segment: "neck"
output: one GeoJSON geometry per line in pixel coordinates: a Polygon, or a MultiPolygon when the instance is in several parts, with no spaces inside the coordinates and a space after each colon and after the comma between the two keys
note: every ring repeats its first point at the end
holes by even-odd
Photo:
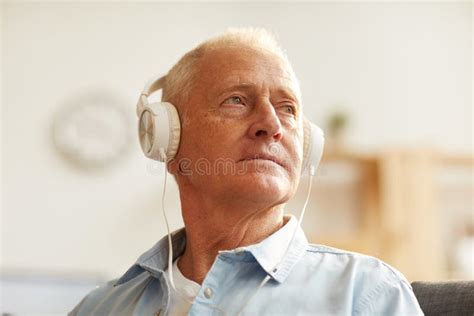
{"type": "Polygon", "coordinates": [[[261,241],[281,228],[287,221],[283,216],[283,204],[272,206],[232,204],[227,201],[224,205],[220,205],[213,200],[204,198],[198,194],[192,194],[188,192],[181,195],[182,214],[186,229],[186,247],[184,253],[178,262],[178,266],[182,274],[187,278],[201,284],[211,267],[217,255],[219,250],[229,250],[257,243],[261,241]]]}

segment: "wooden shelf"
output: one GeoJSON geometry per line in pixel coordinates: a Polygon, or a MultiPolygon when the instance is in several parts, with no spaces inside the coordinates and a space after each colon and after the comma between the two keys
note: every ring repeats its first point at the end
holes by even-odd
{"type": "Polygon", "coordinates": [[[376,256],[396,267],[410,279],[438,280],[449,278],[447,258],[441,236],[443,221],[437,213],[438,207],[439,186],[435,183],[435,175],[439,168],[454,166],[467,168],[472,170],[474,166],[474,156],[467,154],[446,154],[427,148],[388,148],[376,153],[360,153],[339,148],[329,148],[323,155],[321,165],[339,163],[352,164],[361,170],[361,180],[355,183],[361,187],[361,198],[363,205],[358,233],[333,236],[309,236],[311,242],[363,253],[376,256]]]}

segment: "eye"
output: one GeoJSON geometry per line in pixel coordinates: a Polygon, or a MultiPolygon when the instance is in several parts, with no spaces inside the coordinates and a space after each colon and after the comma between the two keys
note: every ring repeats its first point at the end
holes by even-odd
{"type": "Polygon", "coordinates": [[[237,96],[233,96],[229,98],[224,101],[224,104],[243,104],[243,101],[241,97],[237,96]]]}
{"type": "Polygon", "coordinates": [[[293,105],[287,104],[282,107],[285,113],[295,115],[296,113],[296,109],[293,105]]]}

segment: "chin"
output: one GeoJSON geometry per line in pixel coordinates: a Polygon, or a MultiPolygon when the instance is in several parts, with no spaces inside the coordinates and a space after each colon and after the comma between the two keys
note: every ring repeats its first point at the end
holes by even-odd
{"type": "Polygon", "coordinates": [[[247,175],[234,179],[231,190],[236,196],[240,196],[239,198],[251,200],[257,202],[268,202],[274,204],[279,204],[284,203],[290,199],[293,191],[293,187],[287,177],[259,174],[247,174],[247,175]]]}

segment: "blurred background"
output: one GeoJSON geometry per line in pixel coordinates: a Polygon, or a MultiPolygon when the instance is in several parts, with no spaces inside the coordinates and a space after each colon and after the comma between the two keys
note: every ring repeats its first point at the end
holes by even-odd
{"type": "MultiPolygon", "coordinates": [[[[160,207],[165,166],[148,160],[142,155],[136,135],[135,105],[143,85],[153,76],[166,73],[181,56],[202,41],[233,26],[260,26],[275,32],[286,51],[301,82],[306,116],[326,130],[327,146],[314,185],[303,227],[310,241],[377,256],[401,271],[410,280],[474,279],[474,232],[473,115],[472,111],[473,33],[473,6],[472,2],[272,2],[178,2],[2,1],[1,5],[2,177],[1,250],[1,312],[19,315],[45,315],[64,314],[73,308],[86,293],[104,281],[121,276],[137,257],[167,233],[160,207]]],[[[165,203],[172,230],[182,227],[179,199],[175,182],[169,181],[165,203]]],[[[299,214],[304,194],[303,189],[287,206],[288,213],[299,214]]]]}

